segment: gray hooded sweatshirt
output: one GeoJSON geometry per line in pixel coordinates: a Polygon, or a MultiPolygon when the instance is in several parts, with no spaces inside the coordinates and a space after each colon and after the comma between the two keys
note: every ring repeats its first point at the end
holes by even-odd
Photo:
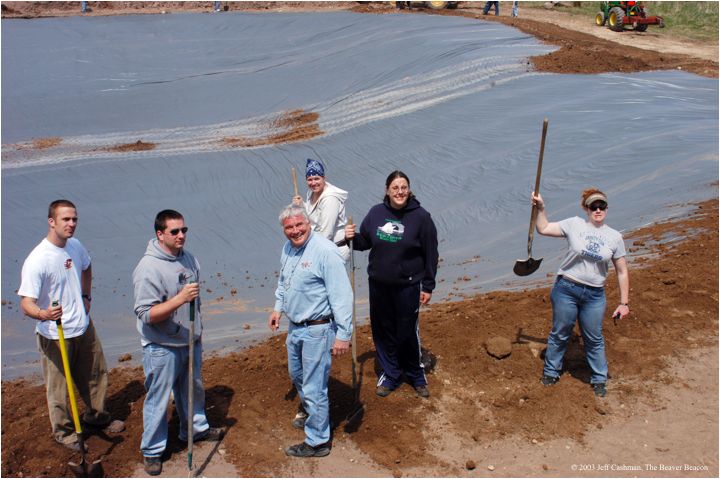
{"type": "MultiPolygon", "coordinates": [[[[151,239],[145,253],[133,272],[133,277],[135,301],[134,310],[136,317],[136,326],[141,336],[142,346],[152,343],[170,347],[188,347],[190,304],[186,303],[179,308],[166,320],[155,324],[150,324],[150,310],[154,305],[162,303],[178,294],[187,283],[193,281],[199,282],[199,265],[196,259],[188,252],[184,250],[177,257],[161,249],[157,239],[151,239]]],[[[197,298],[195,317],[195,335],[196,341],[201,337],[202,329],[200,306],[200,298],[197,298]]]]}

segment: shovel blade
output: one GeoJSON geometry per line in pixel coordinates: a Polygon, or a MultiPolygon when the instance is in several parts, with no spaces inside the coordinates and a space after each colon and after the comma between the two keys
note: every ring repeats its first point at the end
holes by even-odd
{"type": "Polygon", "coordinates": [[[68,462],[68,466],[75,476],[81,478],[100,478],[104,477],[104,472],[102,466],[101,460],[97,460],[90,464],[86,462],[84,458],[77,464],[72,462],[68,462]]]}
{"type": "Polygon", "coordinates": [[[514,266],[513,270],[516,275],[521,276],[526,276],[531,274],[535,272],[539,267],[543,259],[544,258],[535,259],[530,257],[526,260],[517,260],[514,266]]]}

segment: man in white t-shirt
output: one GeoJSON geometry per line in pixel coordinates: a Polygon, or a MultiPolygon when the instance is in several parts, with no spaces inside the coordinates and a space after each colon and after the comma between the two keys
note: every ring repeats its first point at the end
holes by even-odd
{"type": "Polygon", "coordinates": [[[56,200],[50,204],[48,212],[48,235],[33,250],[23,264],[20,287],[18,293],[21,298],[20,305],[26,315],[37,320],[36,327],[37,341],[46,388],[48,408],[54,440],[70,449],[79,450],[78,440],[68,404],[67,385],[59,345],[59,338],[56,322],[61,319],[71,374],[79,394],[86,406],[86,410],[82,418],[86,424],[99,427],[110,425],[109,432],[119,432],[124,427],[120,421],[111,421],[105,406],[107,386],[107,370],[101,343],[89,316],[92,280],[91,258],[82,244],[73,237],[78,221],[75,204],[67,200],[56,200]]]}

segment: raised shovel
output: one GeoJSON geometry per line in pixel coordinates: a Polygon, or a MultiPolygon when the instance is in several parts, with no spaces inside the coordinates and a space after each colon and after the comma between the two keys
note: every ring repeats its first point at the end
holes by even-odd
{"type": "MultiPolygon", "coordinates": [[[[517,260],[513,269],[514,273],[519,276],[526,276],[535,272],[539,267],[543,258],[536,259],[532,257],[532,247],[534,232],[534,228],[537,215],[537,208],[534,204],[532,207],[528,237],[528,245],[527,243],[528,256],[527,260],[517,260]]],[[[549,120],[545,118],[543,124],[540,151],[538,161],[535,188],[535,194],[539,193],[541,175],[545,142],[549,120]]]]}
{"type": "MultiPolygon", "coordinates": [[[[96,478],[103,477],[103,471],[100,459],[88,464],[86,460],[86,453],[82,430],[75,395],[73,382],[70,369],[61,319],[57,319],[56,322],[59,339],[59,343],[70,403],[79,447],[81,455],[81,460],[79,464],[72,462],[68,462],[68,466],[76,477],[85,477],[96,478]]],[[[57,306],[58,302],[54,301],[52,306],[57,306]]]]}

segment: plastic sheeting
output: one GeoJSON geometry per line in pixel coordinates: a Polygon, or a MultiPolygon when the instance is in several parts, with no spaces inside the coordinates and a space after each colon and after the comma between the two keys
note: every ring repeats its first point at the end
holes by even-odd
{"type": "MultiPolygon", "coordinates": [[[[2,300],[13,302],[2,309],[2,365],[4,377],[36,370],[33,321],[21,315],[16,294],[23,260],[45,234],[47,204],[56,198],[69,198],[78,206],[80,221],[76,234],[94,257],[93,316],[111,365],[119,354],[140,351],[133,315],[132,271],[153,234],[153,218],[163,208],[182,211],[191,230],[186,247],[199,258],[204,276],[205,349],[234,348],[265,335],[284,238],[276,216],[293,195],[290,168],[296,166],[302,179],[305,157],[323,160],[328,181],[350,192],[347,209],[358,224],[369,208],[383,197],[385,176],[396,168],[408,173],[412,189],[438,225],[441,259],[434,302],[461,293],[547,283],[566,245],[561,241],[536,236],[532,256],[546,258],[538,272],[524,279],[512,275],[515,259],[525,259],[530,206],[543,117],[550,118],[541,189],[552,221],[579,214],[580,190],[597,185],[610,196],[609,225],[624,231],[683,212],[686,202],[717,196],[718,168],[718,81],[679,72],[588,75],[541,74],[530,69],[528,57],[550,52],[553,48],[507,26],[464,18],[421,15],[331,13],[185,14],[2,21],[2,300]],[[284,119],[293,114],[307,115],[312,138],[282,144],[284,119]],[[140,142],[155,145],[151,150],[119,151],[117,146],[140,142]]],[[[366,253],[356,253],[359,317],[367,316],[366,253]]]]}

